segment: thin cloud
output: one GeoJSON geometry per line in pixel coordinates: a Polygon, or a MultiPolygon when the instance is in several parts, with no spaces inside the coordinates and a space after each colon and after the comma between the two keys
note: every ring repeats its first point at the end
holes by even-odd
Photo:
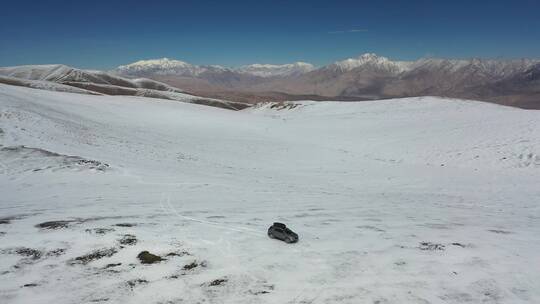
{"type": "Polygon", "coordinates": [[[353,33],[364,32],[368,32],[368,30],[366,29],[351,29],[347,30],[331,31],[330,31],[327,33],[332,34],[338,34],[353,33]]]}

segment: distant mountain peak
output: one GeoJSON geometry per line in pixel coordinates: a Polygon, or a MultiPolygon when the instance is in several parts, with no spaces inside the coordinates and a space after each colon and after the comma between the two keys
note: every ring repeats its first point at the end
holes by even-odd
{"type": "Polygon", "coordinates": [[[410,62],[402,61],[392,61],[386,57],[380,56],[374,53],[365,53],[356,58],[350,58],[340,61],[335,62],[334,64],[330,65],[330,67],[341,71],[349,71],[357,68],[364,67],[369,67],[391,72],[398,73],[402,72],[408,69],[410,62]]]}
{"type": "Polygon", "coordinates": [[[179,60],[175,60],[164,57],[164,58],[155,59],[141,60],[125,65],[119,66],[118,69],[143,69],[159,67],[160,68],[169,68],[191,66],[191,64],[179,60]]]}

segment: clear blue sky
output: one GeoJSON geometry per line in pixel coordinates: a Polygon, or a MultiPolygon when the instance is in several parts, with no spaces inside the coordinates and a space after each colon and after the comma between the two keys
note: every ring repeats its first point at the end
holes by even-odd
{"type": "Polygon", "coordinates": [[[83,68],[107,69],[141,59],[169,57],[197,64],[215,64],[234,66],[251,63],[285,63],[295,61],[305,61],[321,65],[370,51],[395,59],[410,60],[425,56],[460,58],[480,57],[503,58],[540,57],[540,0],[488,1],[375,1],[319,1],[315,0],[277,1],[254,0],[250,1],[100,1],[55,1],[17,1],[3,1],[0,11],[0,66],[28,64],[61,63],[83,68]]]}

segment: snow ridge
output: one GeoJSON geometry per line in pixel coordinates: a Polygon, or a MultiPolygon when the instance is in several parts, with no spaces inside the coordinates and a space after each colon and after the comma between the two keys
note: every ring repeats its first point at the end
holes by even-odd
{"type": "Polygon", "coordinates": [[[303,62],[298,62],[287,64],[278,65],[266,64],[255,64],[247,65],[237,68],[228,68],[217,65],[194,65],[183,61],[166,58],[142,60],[130,64],[119,66],[116,70],[117,73],[134,75],[138,74],[151,73],[162,75],[174,75],[197,76],[206,72],[235,72],[262,77],[284,76],[299,75],[314,70],[316,67],[311,64],[303,62]]]}
{"type": "Polygon", "coordinates": [[[166,58],[161,58],[159,59],[142,60],[129,64],[120,66],[115,70],[122,74],[130,74],[134,75],[148,73],[153,73],[163,75],[176,75],[197,76],[207,71],[225,71],[228,69],[217,65],[201,66],[193,65],[183,61],[166,58]]]}
{"type": "Polygon", "coordinates": [[[253,75],[261,77],[289,76],[296,76],[310,72],[315,70],[315,66],[309,63],[303,62],[294,62],[296,63],[284,64],[280,65],[266,64],[255,64],[247,65],[243,66],[238,69],[239,72],[253,75]]]}

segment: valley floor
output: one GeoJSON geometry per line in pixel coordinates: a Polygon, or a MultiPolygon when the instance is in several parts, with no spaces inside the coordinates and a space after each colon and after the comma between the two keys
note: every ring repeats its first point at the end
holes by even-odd
{"type": "Polygon", "coordinates": [[[280,106],[265,105],[237,112],[179,102],[135,97],[81,95],[0,85],[0,303],[435,303],[540,303],[540,113],[479,102],[426,97],[355,103],[321,102],[298,102],[280,106]],[[283,222],[300,235],[299,243],[291,245],[267,238],[266,229],[275,221],[283,222]],[[156,264],[141,264],[137,256],[144,250],[166,259],[156,264]]]}

